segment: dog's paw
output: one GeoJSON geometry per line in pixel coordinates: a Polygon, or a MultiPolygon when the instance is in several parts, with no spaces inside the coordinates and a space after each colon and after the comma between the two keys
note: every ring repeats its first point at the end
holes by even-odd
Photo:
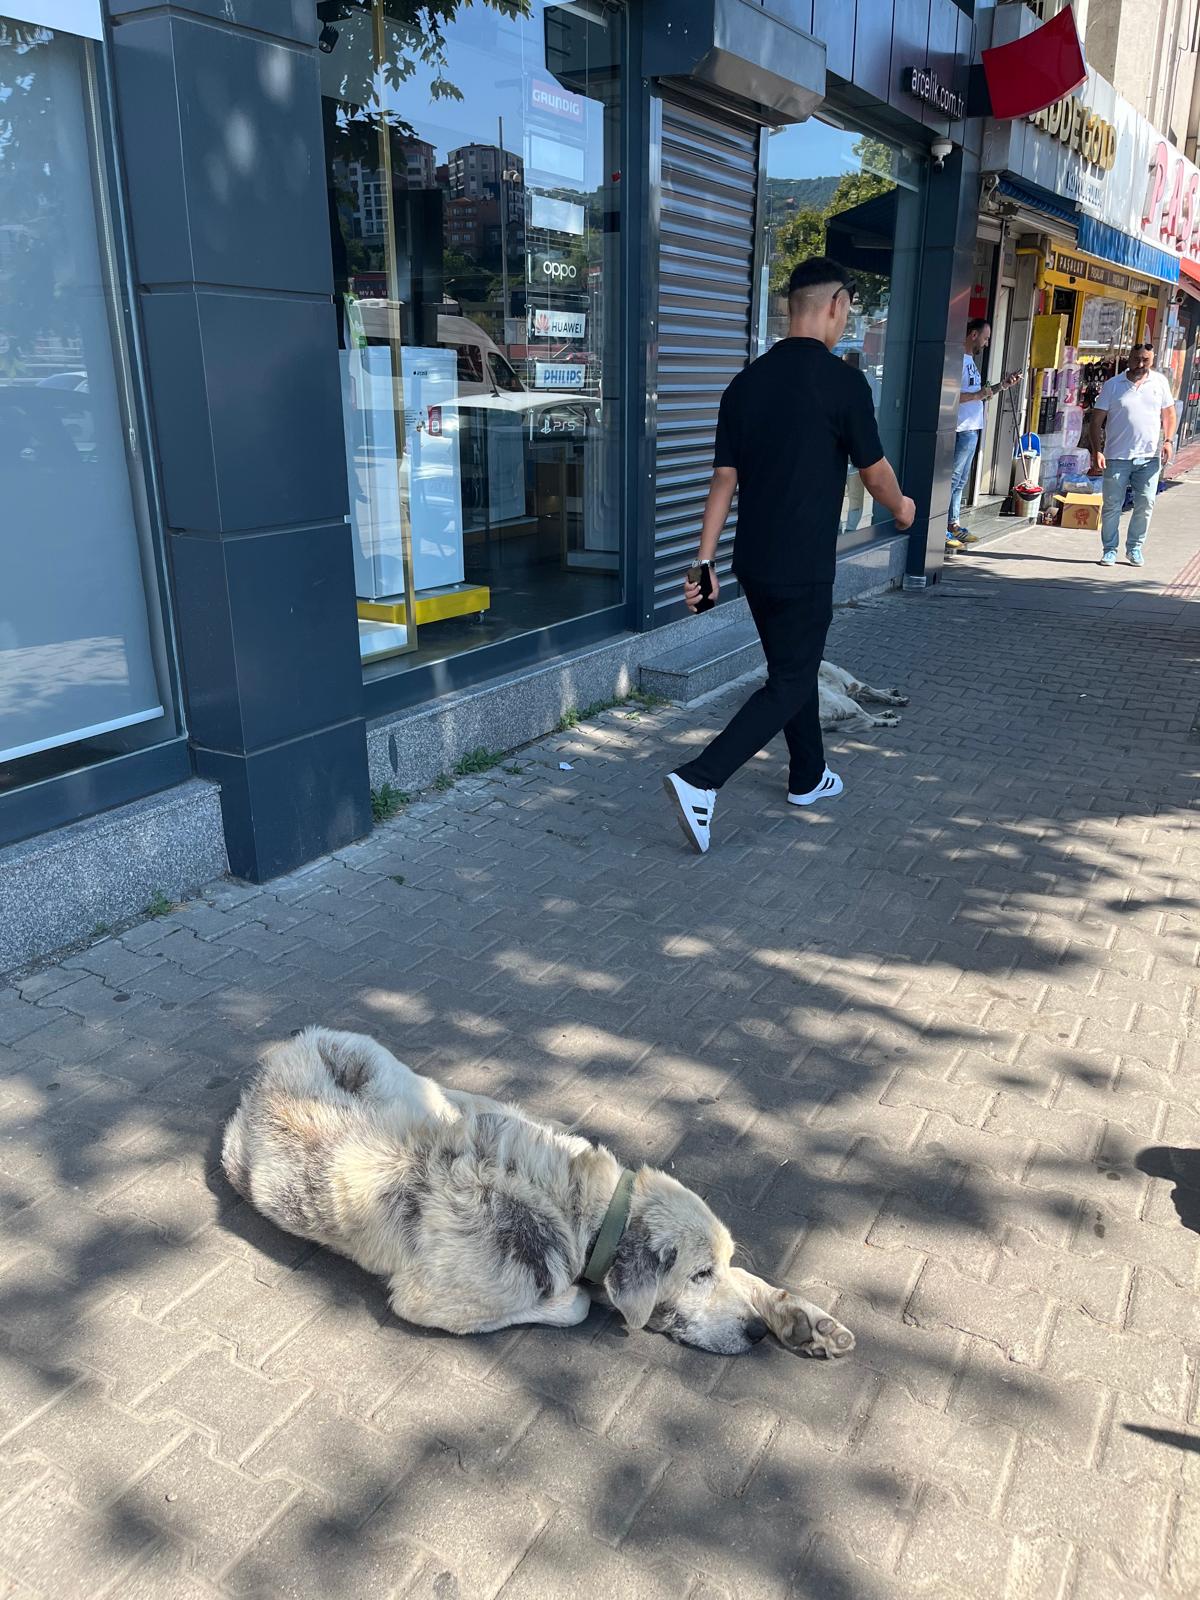
{"type": "Polygon", "coordinates": [[[899,725],[900,719],[896,713],[888,711],[880,713],[874,718],[874,726],[879,727],[894,727],[899,725]]]}
{"type": "Polygon", "coordinates": [[[840,1358],[853,1352],[856,1342],[853,1333],[827,1312],[793,1294],[782,1291],[767,1322],[778,1341],[787,1349],[801,1356],[820,1359],[840,1358]]]}
{"type": "Polygon", "coordinates": [[[896,688],[892,688],[889,692],[890,703],[899,706],[907,706],[910,702],[910,697],[896,688]]]}

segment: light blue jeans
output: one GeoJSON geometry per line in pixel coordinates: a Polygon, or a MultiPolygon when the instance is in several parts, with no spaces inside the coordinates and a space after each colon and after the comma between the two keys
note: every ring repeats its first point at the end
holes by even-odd
{"type": "Polygon", "coordinates": [[[1133,492],[1133,506],[1127,536],[1127,550],[1139,549],[1146,536],[1154,506],[1161,468],[1160,456],[1123,459],[1108,457],[1103,480],[1103,502],[1101,526],[1103,551],[1117,551],[1120,541],[1120,518],[1127,488],[1133,492]]]}
{"type": "Polygon", "coordinates": [[[969,477],[971,466],[980,439],[980,431],[975,429],[956,432],[948,522],[948,528],[958,524],[960,518],[962,497],[969,477]]]}

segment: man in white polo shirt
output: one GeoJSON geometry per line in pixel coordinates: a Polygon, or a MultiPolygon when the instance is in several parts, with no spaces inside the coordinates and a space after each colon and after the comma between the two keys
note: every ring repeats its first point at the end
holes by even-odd
{"type": "Polygon", "coordinates": [[[1153,370],[1153,349],[1149,343],[1133,346],[1125,371],[1104,383],[1089,419],[1089,442],[1094,470],[1103,470],[1102,565],[1115,566],[1120,538],[1120,518],[1127,489],[1132,491],[1133,505],[1125,546],[1130,564],[1140,567],[1144,561],[1142,548],[1153,511],[1160,473],[1173,454],[1176,413],[1172,394],[1165,376],[1153,370]]]}

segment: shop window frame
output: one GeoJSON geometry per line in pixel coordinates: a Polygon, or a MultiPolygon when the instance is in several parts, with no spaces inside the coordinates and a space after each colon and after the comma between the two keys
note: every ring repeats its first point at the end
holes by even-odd
{"type": "MultiPolygon", "coordinates": [[[[817,113],[824,112],[839,125],[848,124],[853,131],[913,152],[913,138],[887,116],[873,117],[861,106],[831,91],[817,113]]],[[[899,432],[900,444],[894,453],[884,450],[903,487],[911,424],[911,399],[914,370],[918,308],[921,289],[919,272],[913,287],[912,302],[906,313],[909,323],[906,345],[904,392],[908,398],[899,432]]],[[[892,517],[850,530],[840,529],[835,551],[838,560],[889,540],[908,539],[912,530],[898,530],[892,517]]],[[[756,272],[760,269],[763,236],[765,232],[767,128],[761,132],[761,157],[755,254],[756,272]]],[[[919,181],[913,192],[919,210],[914,220],[918,238],[925,237],[929,198],[929,174],[924,162],[919,166],[919,181]]],[[[756,346],[760,330],[761,302],[757,293],[752,311],[752,348],[756,346]]],[[[722,598],[726,589],[722,581],[722,598]]]]}
{"type": "Polygon", "coordinates": [[[534,668],[642,629],[640,589],[647,562],[641,546],[647,536],[641,511],[646,440],[646,326],[641,274],[647,229],[645,219],[646,189],[644,133],[639,145],[639,131],[645,127],[649,96],[641,77],[641,29],[635,0],[625,0],[616,13],[621,25],[620,118],[619,142],[622,200],[620,213],[621,279],[618,307],[623,329],[616,343],[620,394],[615,435],[622,494],[619,499],[621,601],[606,607],[431,662],[397,668],[386,660],[363,666],[363,706],[368,725],[448,696],[486,685],[506,675],[534,668]]]}
{"type": "Polygon", "coordinates": [[[143,569],[148,609],[158,613],[151,623],[152,650],[162,681],[164,735],[160,741],[136,750],[114,754],[0,793],[0,848],[18,843],[178,786],[193,777],[167,568],[163,504],[154,451],[125,191],[119,156],[115,85],[107,34],[102,40],[81,40],[86,62],[89,118],[95,140],[94,169],[99,190],[95,217],[113,296],[114,352],[119,363],[118,385],[125,390],[134,449],[128,463],[136,500],[141,499],[139,536],[144,542],[143,569]]]}

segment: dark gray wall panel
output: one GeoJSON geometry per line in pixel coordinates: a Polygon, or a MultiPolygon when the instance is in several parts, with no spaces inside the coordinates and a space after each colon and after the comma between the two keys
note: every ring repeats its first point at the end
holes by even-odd
{"type": "Polygon", "coordinates": [[[229,751],[240,748],[242,735],[235,652],[225,567],[224,542],[219,539],[175,536],[167,541],[173,589],[180,601],[176,609],[176,620],[190,731],[193,740],[229,751]]]}
{"type": "Polygon", "coordinates": [[[371,830],[365,723],[355,720],[246,756],[232,756],[197,744],[195,752],[197,774],[219,783],[230,865],[234,875],[259,882],[274,878],[301,863],[343,847],[371,830]]]}
{"type": "Polygon", "coordinates": [[[787,22],[794,27],[808,33],[813,33],[813,0],[762,0],[765,9],[787,22]]]}
{"type": "Polygon", "coordinates": [[[827,44],[827,71],[848,81],[853,75],[855,24],[855,6],[847,0],[814,0],[814,18],[812,30],[815,36],[827,44]]]}
{"type": "Polygon", "coordinates": [[[869,4],[858,4],[855,31],[853,80],[857,87],[886,102],[889,97],[893,16],[893,0],[872,0],[869,4]]]}
{"type": "MultiPolygon", "coordinates": [[[[894,16],[888,89],[885,98],[906,116],[920,123],[923,103],[900,90],[901,72],[906,67],[926,65],[929,40],[930,0],[894,0],[894,16]]],[[[859,6],[860,17],[864,5],[859,6]]]]}
{"type": "Polygon", "coordinates": [[[204,355],[196,295],[190,288],[142,296],[141,305],[145,352],[167,523],[175,527],[212,528],[219,526],[220,515],[204,367],[204,355]]]}
{"type": "Polygon", "coordinates": [[[347,496],[339,389],[336,382],[336,321],[330,303],[200,290],[197,294],[221,530],[234,531],[265,525],[333,520],[345,512],[347,496]]]}
{"type": "Polygon", "coordinates": [[[322,527],[294,528],[249,537],[220,539],[178,534],[170,542],[174,581],[187,602],[181,614],[179,631],[189,694],[190,725],[196,741],[226,752],[255,751],[299,736],[341,718],[360,693],[361,676],[354,611],[344,603],[344,592],[353,582],[348,527],[341,523],[322,527]]]}
{"type": "Polygon", "coordinates": [[[197,282],[296,293],[329,294],[333,291],[327,208],[313,205],[322,152],[319,88],[314,53],[179,16],[146,15],[123,23],[117,34],[116,75],[135,239],[136,271],[141,283],[197,282]]]}
{"type": "Polygon", "coordinates": [[[176,88],[171,20],[165,16],[141,17],[136,24],[119,30],[115,60],[116,86],[136,275],[140,283],[180,283],[192,280],[193,272],[179,109],[176,88]]]}
{"type": "MultiPolygon", "coordinates": [[[[961,14],[948,0],[931,0],[928,27],[928,44],[926,60],[941,82],[964,93],[966,89],[966,69],[956,70],[958,27],[961,14]]],[[[926,126],[934,132],[956,136],[956,142],[961,142],[961,122],[948,119],[931,106],[922,105],[922,118],[926,126]]]]}
{"type": "Polygon", "coordinates": [[[195,770],[220,782],[228,852],[235,873],[259,879],[293,868],[370,830],[370,811],[340,399],[312,0],[233,0],[216,6],[202,0],[203,21],[172,5],[153,12],[131,2],[112,38],[152,411],[169,540],[172,586],[195,770]]]}
{"type": "Polygon", "coordinates": [[[173,29],[188,36],[176,42],[176,72],[182,119],[186,187],[196,276],[199,282],[322,294],[333,292],[327,210],[313,205],[314,165],[323,150],[317,65],[312,53],[193,22],[175,20],[173,29]]]}
{"type": "Polygon", "coordinates": [[[346,596],[354,589],[349,527],[341,522],[327,526],[302,528],[222,541],[236,656],[237,689],[245,750],[254,751],[336,721],[362,696],[356,613],[346,596]]]}
{"type": "Polygon", "coordinates": [[[319,30],[314,0],[183,0],[178,4],[163,4],[163,0],[108,0],[109,14],[115,21],[152,10],[199,15],[216,21],[307,44],[314,43],[319,30]]]}

